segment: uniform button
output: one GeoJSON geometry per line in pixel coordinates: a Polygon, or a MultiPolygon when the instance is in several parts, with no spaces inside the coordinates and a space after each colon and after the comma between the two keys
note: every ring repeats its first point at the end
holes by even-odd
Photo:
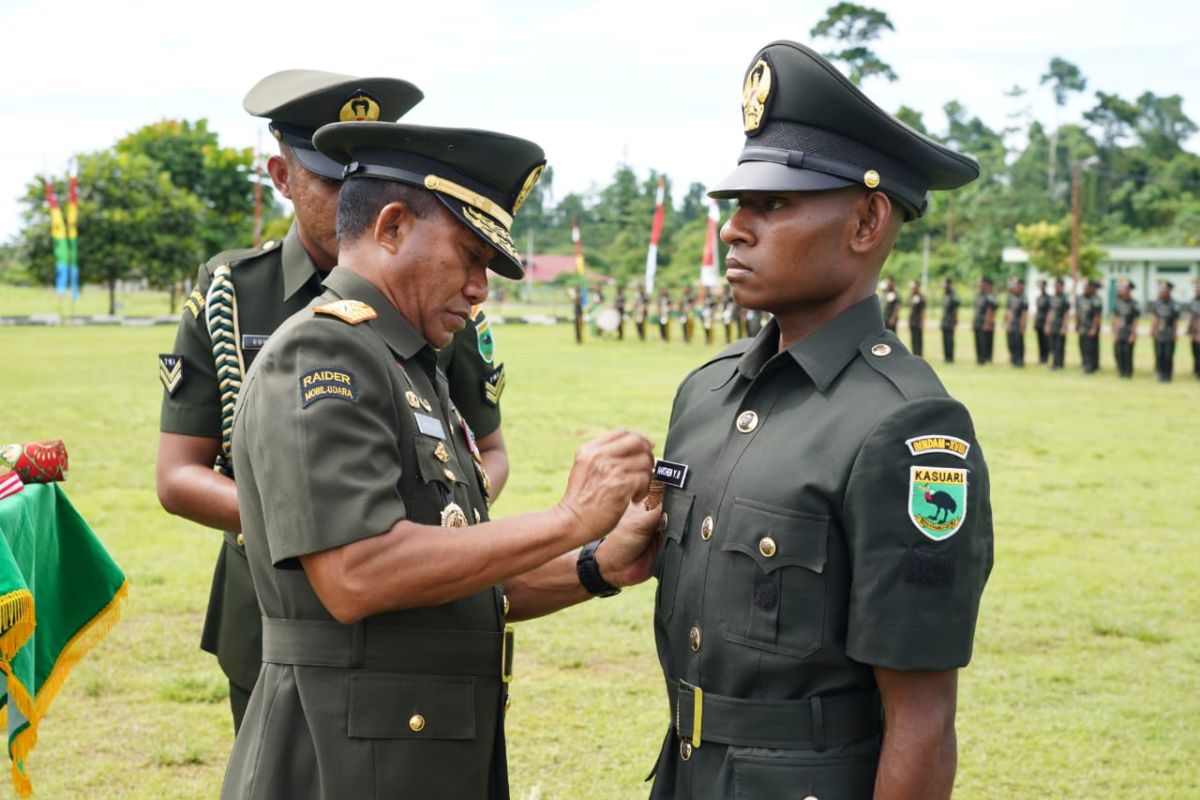
{"type": "Polygon", "coordinates": [[[502,597],[502,605],[503,613],[506,617],[508,615],[510,608],[510,602],[506,593],[502,597]]]}
{"type": "Polygon", "coordinates": [[[261,248],[264,252],[274,248],[278,243],[276,240],[267,240],[262,244],[261,248]]]}
{"type": "Polygon", "coordinates": [[[753,431],[757,428],[759,419],[757,413],[753,411],[747,410],[738,416],[736,423],[737,430],[743,433],[749,433],[753,431]]]}
{"type": "Polygon", "coordinates": [[[419,714],[414,714],[409,721],[409,727],[414,732],[419,732],[423,730],[426,724],[425,718],[419,714]]]}
{"type": "Polygon", "coordinates": [[[668,513],[664,511],[661,516],[658,526],[658,531],[661,533],[665,531],[668,526],[669,522],[669,517],[668,513]]]}
{"type": "Polygon", "coordinates": [[[872,346],[871,353],[876,356],[881,357],[889,355],[891,352],[891,348],[889,345],[880,343],[872,346]]]}
{"type": "Polygon", "coordinates": [[[451,469],[447,468],[442,472],[448,480],[453,481],[457,480],[456,475],[451,469]]]}
{"type": "Polygon", "coordinates": [[[765,557],[769,558],[774,556],[777,551],[776,543],[772,537],[768,536],[764,536],[759,542],[759,552],[765,557]]]}
{"type": "Polygon", "coordinates": [[[695,652],[699,650],[701,645],[701,629],[697,626],[693,626],[690,630],[689,634],[691,649],[695,652]]]}
{"type": "Polygon", "coordinates": [[[809,795],[804,798],[804,800],[820,800],[814,795],[809,795]]]}
{"type": "Polygon", "coordinates": [[[681,741],[680,748],[680,757],[682,761],[688,761],[691,759],[693,751],[693,747],[690,741],[681,741]]]}
{"type": "Polygon", "coordinates": [[[714,526],[714,521],[711,515],[704,517],[702,522],[700,531],[702,539],[706,541],[712,538],[714,526]]]}
{"type": "Polygon", "coordinates": [[[244,548],[244,534],[239,533],[236,538],[236,542],[237,546],[244,548]]]}

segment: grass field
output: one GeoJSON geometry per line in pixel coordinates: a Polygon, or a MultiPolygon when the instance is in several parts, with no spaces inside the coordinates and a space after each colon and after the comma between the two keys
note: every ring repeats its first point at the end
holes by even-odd
{"type": "MultiPolygon", "coordinates": [[[[1200,448],[1196,437],[1200,388],[1180,347],[1177,382],[1165,386],[1152,380],[1148,343],[1139,343],[1137,379],[1118,382],[1106,344],[1103,373],[1085,378],[1072,363],[1066,372],[967,364],[969,338],[960,333],[960,364],[938,369],[951,390],[971,407],[992,474],[997,563],[985,595],[973,662],[961,677],[957,798],[1196,798],[1200,726],[1200,448]]],[[[171,328],[0,328],[8,369],[0,404],[0,441],[64,438],[71,453],[70,495],[132,581],[125,617],[105,641],[76,668],[44,724],[30,766],[37,795],[44,798],[215,798],[232,741],[224,684],[214,660],[196,647],[219,535],[164,514],[154,496],[153,469],[160,392],[155,354],[170,351],[171,328]]],[[[513,796],[592,800],[645,797],[647,774],[668,720],[650,623],[654,588],[651,584],[518,627],[514,703],[509,719],[513,796]]],[[[495,514],[511,514],[556,502],[576,443],[611,426],[623,425],[647,431],[661,445],[675,385],[709,350],[680,343],[594,342],[579,350],[569,326],[498,329],[498,353],[509,369],[505,424],[514,474],[495,514]]],[[[12,792],[0,779],[0,798],[12,792]]]]}

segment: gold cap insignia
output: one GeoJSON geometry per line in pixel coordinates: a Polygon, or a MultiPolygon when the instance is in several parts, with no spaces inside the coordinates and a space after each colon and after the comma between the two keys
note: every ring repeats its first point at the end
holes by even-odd
{"type": "Polygon", "coordinates": [[[539,164],[530,171],[513,204],[512,211],[514,215],[517,213],[538,181],[545,168],[545,164],[539,164]]]}
{"type": "Polygon", "coordinates": [[[468,526],[468,520],[463,509],[454,502],[449,502],[441,512],[441,524],[443,527],[456,528],[463,528],[468,526]]]}
{"type": "Polygon", "coordinates": [[[352,325],[376,318],[378,313],[369,305],[363,302],[355,300],[339,300],[329,303],[314,307],[314,313],[334,316],[352,325]]]}
{"type": "Polygon", "coordinates": [[[742,102],[745,133],[752,133],[760,128],[765,116],[767,102],[772,86],[772,77],[771,70],[765,59],[759,58],[746,77],[743,89],[742,102]]]}
{"type": "Polygon", "coordinates": [[[874,189],[879,185],[881,179],[879,174],[875,169],[871,169],[864,172],[863,181],[866,187],[874,189]]]}
{"type": "Polygon", "coordinates": [[[367,93],[359,90],[344,103],[339,112],[339,121],[378,121],[380,117],[380,107],[377,101],[367,93]]]}

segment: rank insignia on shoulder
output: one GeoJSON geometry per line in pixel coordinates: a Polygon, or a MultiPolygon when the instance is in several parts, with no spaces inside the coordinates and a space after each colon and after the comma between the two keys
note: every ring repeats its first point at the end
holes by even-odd
{"type": "Polygon", "coordinates": [[[905,442],[912,456],[930,453],[942,453],[952,455],[965,459],[969,452],[971,444],[959,438],[947,435],[924,435],[908,439],[905,442]]]}
{"type": "Polygon", "coordinates": [[[655,463],[654,470],[654,479],[664,484],[680,488],[684,486],[689,468],[688,465],[658,459],[655,463]]]}
{"type": "Polygon", "coordinates": [[[504,370],[504,365],[500,364],[490,373],[485,375],[482,381],[483,397],[484,402],[493,407],[497,407],[506,384],[506,378],[504,370]]]}
{"type": "Polygon", "coordinates": [[[318,368],[305,373],[299,378],[302,408],[305,408],[323,399],[338,399],[357,404],[360,393],[353,374],[343,369],[335,368],[318,368]]]}
{"type": "Polygon", "coordinates": [[[198,318],[205,305],[206,301],[205,295],[198,290],[193,290],[184,304],[184,307],[192,313],[194,319],[198,318]]]}
{"type": "Polygon", "coordinates": [[[378,314],[369,304],[356,300],[338,300],[312,308],[314,313],[332,316],[340,319],[352,325],[377,318],[378,314]]]}
{"type": "Polygon", "coordinates": [[[169,396],[173,396],[183,382],[184,374],[184,356],[177,354],[159,354],[159,375],[162,383],[169,396]]]}
{"type": "Polygon", "coordinates": [[[935,541],[941,541],[949,538],[959,531],[965,520],[967,509],[967,469],[912,466],[910,470],[910,485],[908,509],[909,518],[921,533],[935,541]]]}

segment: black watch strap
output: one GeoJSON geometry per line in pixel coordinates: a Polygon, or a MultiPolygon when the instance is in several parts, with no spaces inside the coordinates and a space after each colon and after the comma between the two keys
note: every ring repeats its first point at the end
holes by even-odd
{"type": "Polygon", "coordinates": [[[595,553],[603,538],[584,545],[581,549],[577,562],[577,572],[581,585],[592,595],[602,597],[609,597],[618,594],[621,590],[605,581],[601,574],[595,559],[595,553]]]}

